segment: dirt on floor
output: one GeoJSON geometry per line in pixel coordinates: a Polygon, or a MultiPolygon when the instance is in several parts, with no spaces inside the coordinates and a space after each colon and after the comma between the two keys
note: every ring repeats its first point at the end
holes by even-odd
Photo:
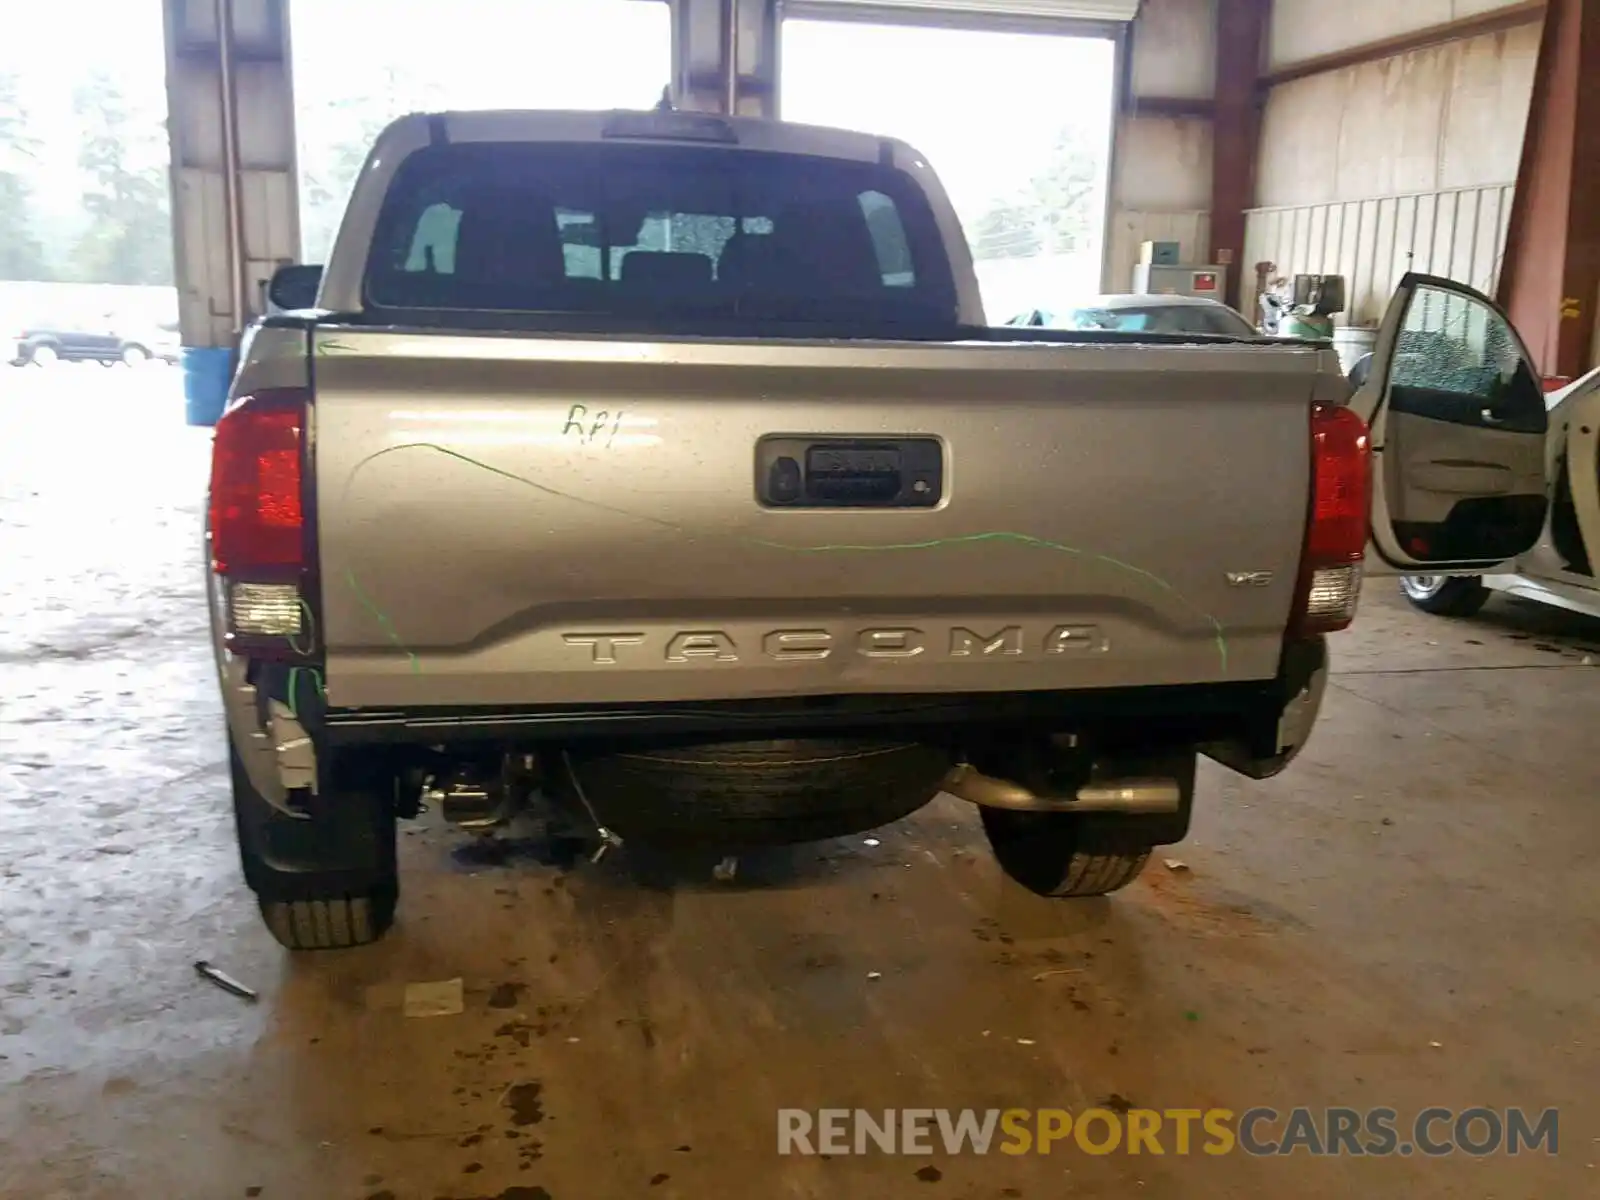
{"type": "MultiPolygon", "coordinates": [[[[996,872],[970,809],[948,798],[876,834],[745,859],[731,883],[713,880],[708,864],[663,864],[626,850],[597,865],[552,866],[537,839],[474,844],[424,821],[404,831],[402,916],[389,940],[359,951],[290,958],[260,928],[233,849],[222,734],[204,622],[199,517],[208,433],[186,428],[173,374],[69,367],[0,377],[0,983],[0,1198],[15,1199],[539,1200],[761,1197],[1125,1198],[1580,1197],[1600,1195],[1600,808],[1600,626],[1501,601],[1469,623],[1424,618],[1374,579],[1357,630],[1338,639],[1336,676],[1313,745],[1285,777],[1259,785],[1206,766],[1191,840],[1159,855],[1138,883],[1106,901],[1051,902],[1023,893],[996,872]],[[947,1109],[1106,1110],[1084,1143],[1069,1134],[1045,1154],[998,1130],[987,1154],[946,1146],[935,1117],[929,1153],[888,1155],[870,1137],[780,1154],[781,1110],[947,1109]],[[1188,1154],[1178,1151],[1176,1110],[1277,1110],[1253,1129],[1256,1147],[1283,1139],[1290,1110],[1305,1107],[1327,1133],[1326,1109],[1395,1109],[1394,1154],[1225,1152],[1196,1117],[1188,1154]],[[1423,1109],[1481,1109],[1464,1141],[1488,1143],[1495,1113],[1559,1109],[1557,1153],[1400,1153],[1423,1109]],[[1161,1113],[1160,1153],[1105,1142],[1140,1109],[1161,1113]],[[250,1003],[196,975],[204,959],[260,992],[250,1003]]],[[[1424,1131],[1449,1141],[1454,1116],[1424,1131]]]]}

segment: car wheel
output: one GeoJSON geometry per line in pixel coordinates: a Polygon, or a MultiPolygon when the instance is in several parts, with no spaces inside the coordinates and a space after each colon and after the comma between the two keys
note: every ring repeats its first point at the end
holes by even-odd
{"type": "Polygon", "coordinates": [[[1413,575],[1400,577],[1402,592],[1412,605],[1422,611],[1435,615],[1455,617],[1471,617],[1482,609],[1490,593],[1479,577],[1456,577],[1437,575],[1413,575]]]}
{"type": "Polygon", "coordinates": [[[136,344],[130,344],[123,348],[121,356],[122,363],[131,368],[142,366],[148,363],[151,357],[150,351],[136,344]]]}
{"type": "Polygon", "coordinates": [[[1094,836],[1084,815],[1056,812],[1021,812],[986,807],[981,811],[982,827],[999,864],[1008,877],[1038,895],[1053,898],[1099,897],[1128,885],[1139,875],[1151,855],[1152,845],[1136,834],[1118,837],[1114,825],[1094,836]]]}
{"type": "Polygon", "coordinates": [[[344,949],[374,942],[384,936],[394,921],[399,892],[395,813],[376,788],[360,787],[341,791],[303,821],[287,818],[271,807],[253,788],[237,752],[229,741],[236,832],[244,878],[256,896],[262,922],[281,946],[292,951],[344,949]]]}
{"type": "Polygon", "coordinates": [[[46,345],[38,345],[31,350],[28,360],[32,365],[44,368],[53,367],[60,361],[58,352],[52,346],[46,345]]]}

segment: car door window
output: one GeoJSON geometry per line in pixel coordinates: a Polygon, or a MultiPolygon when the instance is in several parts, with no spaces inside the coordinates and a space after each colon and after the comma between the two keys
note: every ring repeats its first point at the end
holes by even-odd
{"type": "Polygon", "coordinates": [[[1390,382],[1391,410],[1460,423],[1486,425],[1512,432],[1541,431],[1547,423],[1542,389],[1527,365],[1511,329],[1498,313],[1467,296],[1424,285],[1417,287],[1398,337],[1390,382]]]}

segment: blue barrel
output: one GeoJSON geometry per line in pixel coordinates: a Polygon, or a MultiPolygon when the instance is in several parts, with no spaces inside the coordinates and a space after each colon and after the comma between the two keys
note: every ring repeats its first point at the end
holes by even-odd
{"type": "Polygon", "coordinates": [[[228,347],[185,348],[181,351],[187,423],[192,426],[213,427],[222,415],[234,369],[235,351],[228,347]]]}

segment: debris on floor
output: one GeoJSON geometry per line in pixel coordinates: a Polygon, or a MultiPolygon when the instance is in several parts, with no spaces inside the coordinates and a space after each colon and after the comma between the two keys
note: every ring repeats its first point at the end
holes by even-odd
{"type": "Polygon", "coordinates": [[[727,856],[720,860],[713,869],[713,878],[719,882],[730,882],[735,879],[738,866],[738,856],[727,856]]]}
{"type": "Polygon", "coordinates": [[[409,1018],[418,1018],[457,1015],[464,1011],[464,991],[462,979],[458,977],[450,980],[412,983],[406,985],[403,996],[402,1009],[403,1015],[409,1018]]]}
{"type": "Polygon", "coordinates": [[[1166,858],[1163,861],[1165,867],[1170,871],[1177,873],[1187,873],[1190,869],[1184,861],[1174,858],[1166,858]]]}
{"type": "Polygon", "coordinates": [[[206,961],[201,960],[194,963],[194,967],[197,973],[223,990],[252,1003],[258,999],[258,993],[206,961]]]}

